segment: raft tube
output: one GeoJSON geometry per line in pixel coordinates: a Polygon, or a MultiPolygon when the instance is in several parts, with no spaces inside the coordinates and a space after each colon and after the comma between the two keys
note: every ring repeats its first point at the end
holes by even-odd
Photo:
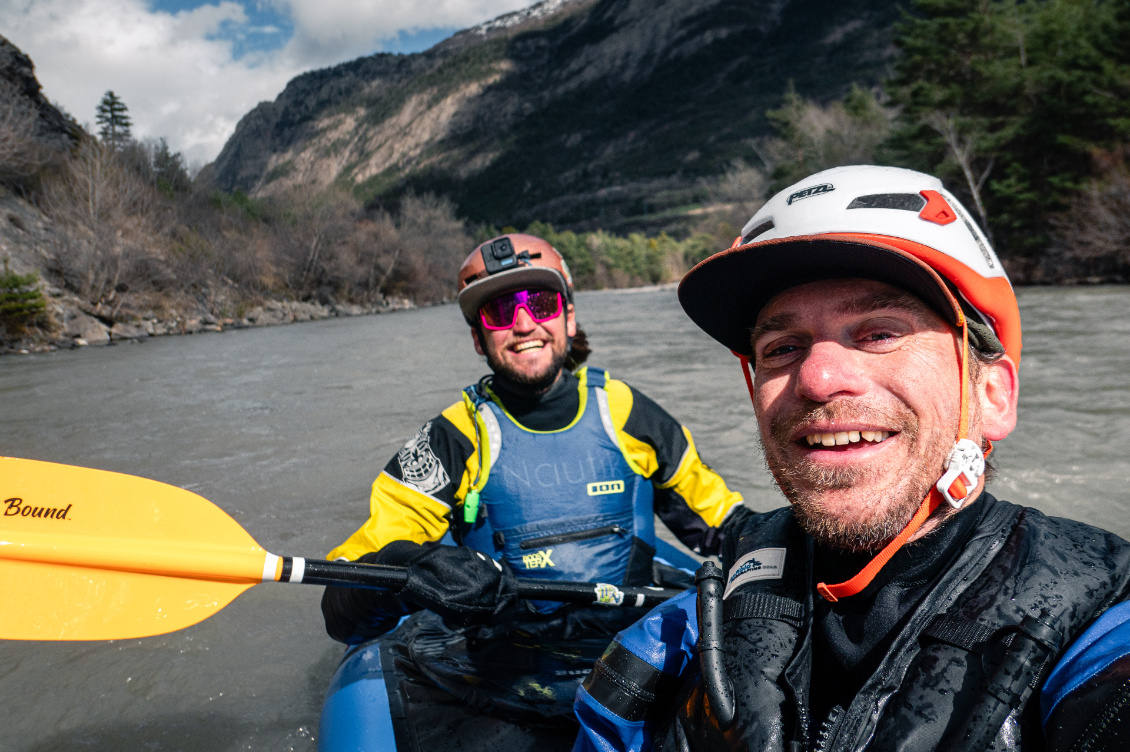
{"type": "MultiPolygon", "coordinates": [[[[393,722],[404,718],[397,694],[390,695],[385,680],[385,672],[392,669],[387,655],[382,655],[379,639],[347,649],[328,687],[321,714],[318,736],[318,752],[394,752],[407,749],[407,745],[398,737],[400,724],[393,722]]],[[[695,558],[665,541],[657,540],[656,561],[681,570],[692,577],[699,564],[695,558]]]]}

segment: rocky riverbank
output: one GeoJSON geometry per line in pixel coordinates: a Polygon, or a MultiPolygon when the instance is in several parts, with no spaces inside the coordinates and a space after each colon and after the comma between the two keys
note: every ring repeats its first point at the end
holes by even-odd
{"type": "Polygon", "coordinates": [[[266,294],[255,297],[223,277],[213,278],[190,295],[182,291],[115,293],[109,302],[93,305],[47,280],[54,252],[62,240],[62,231],[31,203],[9,192],[0,191],[0,273],[7,269],[18,275],[34,274],[46,310],[20,332],[7,331],[0,321],[0,355],[34,353],[140,341],[150,337],[208,333],[257,326],[270,326],[344,316],[366,315],[416,307],[409,299],[390,297],[368,306],[333,301],[313,302],[276,298],[266,294]]]}
{"type": "Polygon", "coordinates": [[[27,331],[20,338],[0,340],[0,354],[29,354],[142,341],[151,337],[200,334],[253,327],[271,326],[347,316],[367,315],[416,308],[410,300],[390,299],[379,305],[363,306],[345,303],[323,303],[269,299],[250,305],[239,305],[237,315],[218,315],[195,307],[161,306],[126,319],[115,312],[86,304],[47,283],[40,282],[48,306],[43,324],[27,331]]]}

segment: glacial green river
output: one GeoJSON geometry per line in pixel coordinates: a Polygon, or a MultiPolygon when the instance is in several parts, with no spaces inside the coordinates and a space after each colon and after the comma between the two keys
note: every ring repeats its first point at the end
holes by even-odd
{"type": "MultiPolygon", "coordinates": [[[[457,399],[459,390],[484,372],[456,307],[444,306],[394,314],[156,340],[141,344],[0,359],[0,454],[59,462],[144,476],[189,489],[221,506],[273,553],[320,558],[367,517],[368,486],[384,464],[423,423],[457,399]]],[[[261,584],[211,619],[171,635],[102,643],[0,642],[0,749],[8,752],[165,750],[314,750],[322,696],[343,649],[324,635],[319,603],[321,588],[261,584]]],[[[999,474],[990,487],[998,497],[1130,534],[1130,287],[1022,289],[1020,299],[1025,331],[1019,427],[996,451],[999,474]]],[[[696,329],[679,309],[673,289],[580,293],[577,314],[595,348],[591,360],[641,389],[690,427],[702,454],[756,510],[783,504],[761,462],[749,400],[735,358],[696,329]]]]}

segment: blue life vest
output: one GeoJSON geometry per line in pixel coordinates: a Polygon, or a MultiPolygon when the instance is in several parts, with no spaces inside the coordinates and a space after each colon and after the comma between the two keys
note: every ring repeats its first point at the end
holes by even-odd
{"type": "Polygon", "coordinates": [[[477,521],[462,533],[462,542],[507,563],[518,576],[551,580],[603,582],[624,585],[633,551],[645,543],[649,568],[655,544],[652,484],[628,462],[613,425],[604,386],[607,378],[604,370],[586,368],[578,370],[580,404],[577,416],[568,426],[556,431],[533,431],[522,426],[498,404],[470,386],[465,392],[476,411],[482,467],[479,483],[479,511],[477,521]]]}

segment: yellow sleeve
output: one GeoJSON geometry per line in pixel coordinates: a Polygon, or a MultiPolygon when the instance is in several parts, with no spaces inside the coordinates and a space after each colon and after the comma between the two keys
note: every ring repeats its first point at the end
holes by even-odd
{"type": "Polygon", "coordinates": [[[449,528],[448,516],[453,508],[458,509],[475,476],[478,460],[475,448],[476,434],[465,404],[459,401],[428,424],[391,460],[372,485],[368,519],[355,533],[329,553],[329,559],[342,558],[353,561],[367,553],[380,550],[395,539],[422,543],[440,540],[449,528]],[[413,463],[412,467],[430,469],[426,479],[420,480],[405,468],[405,462],[413,463]]]}
{"type": "Polygon", "coordinates": [[[679,498],[711,527],[719,527],[732,509],[743,504],[743,498],[740,493],[730,490],[721,476],[702,461],[697,452],[692,435],[688,429],[681,427],[688,444],[688,448],[676,472],[668,482],[657,485],[658,489],[668,490],[679,498]]]}
{"type": "Polygon", "coordinates": [[[672,532],[693,550],[710,551],[718,538],[716,531],[731,512],[744,503],[741,494],[730,490],[721,476],[699,458],[692,434],[652,400],[619,380],[609,379],[605,387],[609,400],[609,411],[626,459],[636,472],[651,479],[655,489],[655,512],[672,532]]]}

